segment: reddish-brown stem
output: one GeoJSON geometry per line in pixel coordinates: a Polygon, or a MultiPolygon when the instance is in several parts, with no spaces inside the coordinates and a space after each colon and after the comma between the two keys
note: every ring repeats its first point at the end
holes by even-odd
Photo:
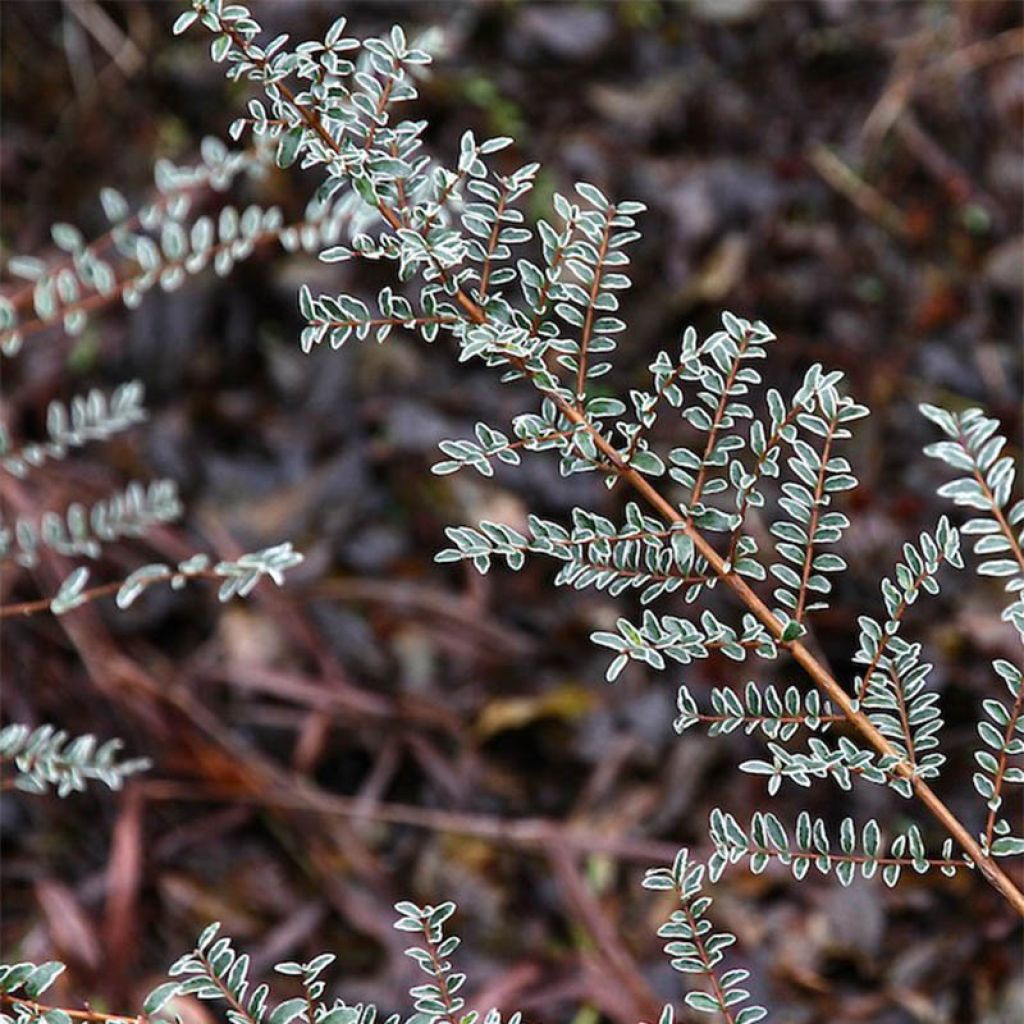
{"type": "MultiPolygon", "coordinates": [[[[648,572],[641,570],[631,570],[591,561],[584,563],[590,568],[600,571],[610,571],[621,577],[630,578],[638,578],[643,577],[656,582],[663,582],[671,580],[678,580],[682,585],[706,584],[710,577],[697,575],[682,575],[667,573],[648,572]]],[[[710,642],[705,646],[709,648],[724,646],[724,642],[710,642]]],[[[742,646],[752,648],[757,645],[753,642],[737,642],[742,646]]]]}
{"type": "MultiPolygon", "coordinates": [[[[913,867],[917,864],[926,863],[929,867],[965,869],[966,865],[962,860],[939,858],[928,858],[917,861],[910,858],[888,857],[871,857],[862,854],[828,853],[829,862],[846,862],[855,864],[872,863],[883,867],[895,865],[902,867],[913,867]]],[[[774,848],[752,847],[746,851],[751,855],[761,855],[775,859],[781,858],[782,854],[774,848]]],[[[813,851],[793,852],[788,855],[793,859],[804,857],[813,859],[819,855],[813,851]]]]}
{"type": "Polygon", "coordinates": [[[503,184],[501,189],[497,212],[489,240],[481,278],[480,289],[481,301],[485,301],[487,295],[493,255],[497,245],[501,224],[501,219],[505,209],[508,193],[507,187],[503,184]]]}
{"type": "Polygon", "coordinates": [[[53,1011],[58,1011],[77,1021],[93,1022],[97,1024],[142,1024],[149,1019],[144,1015],[131,1016],[116,1014],[110,1014],[89,1010],[77,1010],[47,1005],[30,999],[16,996],[6,992],[0,992],[0,1004],[7,1006],[20,1006],[28,1008],[36,1018],[53,1011]]]}
{"type": "Polygon", "coordinates": [[[196,956],[203,965],[209,978],[213,981],[227,1003],[238,1016],[242,1020],[255,1024],[253,1017],[233,994],[228,986],[214,969],[211,961],[202,953],[196,951],[196,956]]]}
{"type": "MultiPolygon", "coordinates": [[[[408,202],[406,192],[406,180],[404,177],[396,179],[396,188],[399,210],[404,225],[408,227],[409,223],[408,208],[408,202]]],[[[398,145],[393,143],[390,148],[392,157],[398,158],[398,145]]]]}
{"type": "MultiPolygon", "coordinates": [[[[695,714],[694,718],[701,723],[712,724],[736,721],[738,716],[739,721],[745,724],[769,722],[784,724],[794,724],[803,725],[811,720],[812,716],[806,715],[786,715],[782,716],[760,715],[733,716],[725,715],[695,714]]],[[[835,724],[847,721],[843,715],[822,715],[814,717],[814,721],[823,724],[835,724]]]]}
{"type": "Polygon", "coordinates": [[[458,322],[460,318],[449,316],[421,316],[405,319],[398,317],[375,318],[368,320],[357,320],[353,319],[343,320],[320,320],[316,319],[308,321],[311,325],[334,328],[355,328],[368,326],[373,327],[414,325],[418,326],[434,324],[448,325],[458,322]]]}
{"type": "MultiPolygon", "coordinates": [[[[389,77],[378,100],[374,117],[369,128],[364,145],[364,150],[368,152],[372,148],[378,128],[378,122],[386,110],[395,81],[394,77],[389,77]]],[[[397,71],[398,67],[397,61],[392,68],[397,71]]]]}
{"type": "Polygon", "coordinates": [[[906,742],[907,755],[906,760],[916,768],[917,764],[912,732],[905,695],[901,681],[890,670],[890,677],[896,697],[901,726],[906,742]]]}
{"type": "Polygon", "coordinates": [[[565,257],[565,252],[571,242],[575,227],[575,223],[571,222],[565,226],[569,241],[564,245],[559,245],[552,255],[548,272],[545,276],[544,282],[541,288],[530,327],[530,339],[535,338],[540,325],[541,320],[546,309],[548,299],[553,282],[552,274],[558,270],[565,257]]]}

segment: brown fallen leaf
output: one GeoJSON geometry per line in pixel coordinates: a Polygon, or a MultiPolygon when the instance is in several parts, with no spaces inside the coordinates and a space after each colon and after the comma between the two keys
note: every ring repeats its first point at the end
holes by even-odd
{"type": "Polygon", "coordinates": [[[543,718],[551,718],[567,721],[575,720],[589,712],[597,702],[595,693],[591,690],[574,684],[568,684],[539,695],[495,699],[487,703],[474,724],[474,732],[477,737],[485,740],[499,733],[521,728],[543,718]]]}

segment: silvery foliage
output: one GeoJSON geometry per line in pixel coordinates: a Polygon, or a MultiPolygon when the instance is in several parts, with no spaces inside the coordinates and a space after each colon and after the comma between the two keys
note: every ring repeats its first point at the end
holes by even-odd
{"type": "MultiPolygon", "coordinates": [[[[672,867],[648,870],[643,880],[644,887],[651,890],[675,892],[681,907],[672,912],[669,921],[659,928],[658,936],[670,940],[664,948],[675,971],[698,978],[702,987],[689,991],[685,997],[686,1006],[697,1012],[719,1016],[736,1024],[755,1024],[767,1017],[767,1010],[756,1004],[741,1006],[750,999],[750,992],[743,987],[750,975],[747,970],[738,968],[719,973],[725,950],[737,941],[731,933],[715,930],[707,915],[714,901],[703,892],[706,870],[705,865],[692,861],[687,850],[683,849],[678,852],[672,867]]],[[[667,1004],[659,1018],[659,1024],[673,1024],[675,1017],[673,1008],[667,1004]]]]}
{"type": "Polygon", "coordinates": [[[1024,676],[1019,668],[1003,658],[993,662],[995,670],[1004,683],[1009,694],[1010,704],[990,697],[983,702],[984,717],[978,724],[978,730],[983,746],[974,753],[980,770],[972,776],[976,790],[986,802],[989,812],[986,833],[981,837],[983,847],[999,857],[1024,853],[1024,836],[1013,834],[1013,827],[1007,819],[997,816],[1003,802],[1001,786],[1008,783],[1019,785],[1024,782],[1024,769],[1008,763],[1009,758],[1024,755],[1024,676]]]}
{"type": "MultiPolygon", "coordinates": [[[[948,438],[930,445],[924,450],[956,471],[959,476],[939,488],[939,494],[972,511],[970,519],[960,528],[964,534],[976,537],[973,547],[979,575],[1003,579],[1009,599],[1002,616],[1024,637],[1024,499],[1012,500],[1017,467],[1012,456],[1003,453],[1007,441],[999,432],[999,423],[975,407],[956,414],[927,404],[920,409],[948,438]]],[[[977,729],[982,745],[974,754],[979,770],[973,776],[975,790],[986,802],[988,813],[985,831],[979,837],[983,848],[997,857],[1024,853],[1024,834],[1015,834],[1012,824],[999,814],[1003,804],[1003,785],[1024,783],[1024,770],[1008,762],[1024,753],[1024,683],[1021,668],[1002,658],[993,663],[993,668],[1006,687],[1010,700],[986,699],[977,729]]]]}
{"type": "Polygon", "coordinates": [[[887,617],[882,624],[866,615],[860,618],[860,647],[853,662],[867,666],[864,675],[856,680],[857,693],[869,718],[920,778],[935,778],[946,758],[935,750],[942,721],[936,693],[925,688],[932,666],[921,661],[921,644],[905,641],[899,634],[904,614],[923,592],[938,594],[937,574],[943,563],[959,569],[963,567],[958,533],[944,515],[939,521],[934,537],[922,532],[917,547],[907,542],[903,549],[904,560],[896,566],[894,578],[883,578],[881,586],[887,617]]]}
{"type": "MultiPolygon", "coordinates": [[[[194,948],[172,964],[168,972],[169,979],[151,991],[142,1005],[140,1019],[155,1021],[175,1020],[180,1009],[173,1001],[185,997],[218,1004],[229,1024],[376,1024],[378,1009],[370,1003],[348,1003],[338,997],[324,997],[328,986],[323,974],[337,958],[326,952],[305,963],[282,962],[273,969],[300,989],[303,995],[274,1001],[270,983],[252,980],[250,955],[238,952],[229,937],[220,934],[220,925],[214,922],[201,933],[194,948]]],[[[450,959],[460,944],[458,937],[445,935],[444,926],[456,908],[451,903],[424,907],[406,901],[395,905],[398,916],[395,928],[414,937],[406,952],[428,979],[410,990],[412,1013],[406,1016],[393,1012],[381,1024],[503,1024],[521,1024],[521,1014],[515,1013],[506,1019],[494,1008],[483,1015],[467,1009],[460,993],[467,977],[454,970],[450,959]]],[[[0,965],[0,992],[10,996],[0,1019],[5,1024],[27,1024],[42,1019],[48,1024],[72,1024],[67,1010],[39,1006],[38,999],[66,967],[54,960],[39,966],[28,962],[0,965]]],[[[107,1016],[96,1012],[96,1020],[107,1016]]]]}
{"type": "Polygon", "coordinates": [[[53,786],[61,798],[73,792],[85,790],[88,780],[98,780],[113,790],[120,790],[126,777],[145,770],[151,765],[148,759],[117,760],[123,744],[116,738],[99,744],[93,735],[72,737],[48,724],[34,729],[22,724],[15,723],[0,729],[0,763],[12,765],[16,772],[13,782],[14,787],[29,793],[44,794],[53,786]]]}
{"type": "MultiPolygon", "coordinates": [[[[430,59],[426,42],[410,44],[399,27],[381,39],[347,38],[343,17],[321,39],[289,48],[286,35],[263,45],[260,26],[242,4],[197,0],[175,27],[182,32],[197,20],[215,35],[210,51],[231,78],[260,84],[264,93],[235,127],[274,142],[279,165],[321,169],[323,196],[357,196],[347,240],[320,253],[326,263],[358,258],[394,262],[401,291],[385,286],[373,300],[301,290],[302,348],[388,337],[397,327],[416,331],[430,342],[447,333],[463,362],[476,359],[536,391],[536,403],[506,426],[479,423],[472,438],[442,442],[438,475],[469,468],[489,477],[497,464],[518,466],[524,452],[553,451],[564,475],[597,471],[614,487],[623,466],[674,486],[674,503],[689,525],[721,537],[726,573],[771,586],[779,641],[749,614],[730,626],[707,610],[681,617],[646,607],[638,623],[624,618],[592,639],[611,650],[610,681],[632,660],[659,670],[721,652],[740,662],[751,652],[767,660],[807,632],[809,615],[827,608],[833,579],[847,564],[834,549],[850,522],[834,501],[858,484],[841,447],[867,410],[841,392],[842,374],[813,365],[790,397],[765,389],[757,366],[775,339],[766,325],[724,313],[721,328],[703,339],[688,327],[677,350],[660,353],[650,366],[651,384],[620,399],[605,392],[617,336],[627,327],[618,314],[642,203],[614,203],[588,182],[553,198],[554,217],[537,221],[535,240],[520,209],[537,175],[533,163],[508,174],[495,159],[512,141],[463,135],[455,166],[443,166],[422,151],[425,122],[392,119],[392,106],[416,96],[415,79],[430,59]],[[662,452],[653,443],[653,428],[667,407],[696,435],[696,443],[662,452]],[[764,551],[746,521],[752,508],[768,519],[773,548],[764,551]]],[[[679,730],[707,721],[719,733],[741,727],[765,737],[771,760],[747,760],[744,771],[768,776],[770,793],[788,779],[801,786],[828,777],[846,789],[858,778],[912,794],[911,777],[932,778],[943,764],[937,746],[942,723],[920,648],[899,635],[904,614],[920,593],[935,593],[940,565],[960,566],[959,532],[944,519],[905,551],[892,579],[883,582],[884,622],[864,617],[857,662],[868,666],[850,696],[889,741],[893,752],[882,757],[845,735],[832,744],[813,734],[797,750],[784,745],[802,732],[823,734],[836,718],[822,701],[801,701],[799,692],[749,683],[741,696],[717,690],[707,716],[687,689],[679,692],[679,730]]],[[[450,528],[440,562],[467,560],[483,573],[499,558],[515,571],[531,553],[559,561],[558,583],[619,593],[635,588],[646,606],[673,594],[695,604],[717,580],[685,531],[629,505],[621,526],[589,510],[575,509],[569,526],[530,516],[525,533],[500,522],[450,528]]],[[[799,817],[793,846],[777,818],[761,815],[747,831],[720,810],[710,825],[717,845],[713,875],[744,854],[783,860],[801,878],[810,862],[847,880],[851,864],[881,866],[893,883],[902,868],[956,870],[950,842],[939,860],[925,858],[921,833],[914,827],[892,839],[883,858],[879,823],[844,824],[835,850],[821,822],[799,817]]],[[[986,534],[975,548],[983,556],[1020,548],[1007,531],[1024,517],[1020,502],[1004,513],[1013,479],[980,413],[955,419],[935,409],[941,427],[967,437],[935,453],[987,475],[948,486],[942,493],[989,513],[965,532],[986,534]]],[[[1020,680],[1005,675],[1015,707],[985,708],[997,725],[983,728],[982,773],[994,804],[1003,781],[1018,781],[1005,760],[1019,751],[1020,680]]],[[[696,996],[694,1008],[720,1013],[727,997],[719,982],[715,995],[696,996]]],[[[705,910],[697,866],[684,903],[705,910]]],[[[982,572],[1011,575],[1010,558],[985,560],[982,572]]],[[[993,853],[1012,853],[999,824],[993,853]]],[[[715,967],[697,957],[698,972],[713,976],[715,967]]],[[[710,925],[688,924],[699,937],[710,925]]],[[[744,1021],[763,1015],[751,1006],[744,1021]]],[[[1010,615],[1024,630],[1024,613],[1010,615]]]]}
{"type": "Polygon", "coordinates": [[[1024,559],[1020,556],[1024,542],[1024,499],[1012,501],[1017,466],[1012,455],[1002,453],[1007,441],[999,432],[1000,422],[984,415],[982,409],[972,408],[960,413],[952,413],[924,403],[920,411],[942,430],[948,439],[927,446],[924,451],[963,475],[939,488],[939,495],[952,499],[955,504],[977,512],[961,527],[962,533],[978,537],[972,549],[979,560],[978,574],[1005,579],[1005,590],[1012,595],[1021,595],[1019,600],[1007,608],[1005,617],[1020,616],[1024,593],[1024,559]]]}
{"type": "MultiPolygon", "coordinates": [[[[668,452],[668,474],[690,497],[678,507],[707,531],[730,533],[728,569],[757,582],[767,577],[756,539],[742,530],[748,508],[765,505],[764,481],[780,476],[783,450],[792,450],[787,462],[794,479],[781,482],[780,506],[789,516],[772,525],[778,559],[769,568],[780,584],[774,593],[786,640],[801,635],[806,613],[827,606],[821,601],[808,602],[797,595],[808,591],[827,596],[832,587],[827,575],[846,567],[839,555],[818,549],[836,542],[849,522],[843,513],[827,510],[833,495],[856,484],[845,459],[829,454],[834,442],[850,436],[846,425],[867,412],[835,390],[841,375],[813,366],[788,404],[775,389],[768,390],[766,417],[759,419],[743,399],[762,378],[744,362],[763,357],[772,336],[765,327],[725,314],[722,329],[700,344],[693,329],[686,330],[677,361],[662,352],[652,365],[653,391],[630,393],[638,422],[617,425],[625,443],[617,449],[622,461],[651,476],[663,476],[666,465],[641,437],[654,424],[660,400],[681,410],[682,419],[707,436],[702,454],[681,447],[668,452]],[[687,407],[681,382],[698,381],[695,402],[687,407]],[[730,493],[733,503],[705,504],[707,496],[730,493]],[[731,430],[743,419],[753,419],[747,437],[731,430]],[[800,435],[822,438],[823,456],[800,435]]],[[[597,548],[586,530],[576,530],[567,539],[581,542],[568,557],[564,536],[553,546],[546,542],[558,527],[530,520],[535,535],[528,544],[506,525],[489,523],[447,531],[455,546],[438,555],[440,561],[468,559],[485,572],[493,555],[503,556],[513,569],[523,564],[517,552],[529,551],[571,561],[557,582],[608,587],[613,594],[632,586],[641,587],[644,604],[681,588],[686,602],[696,602],[717,580],[680,526],[670,527],[630,505],[621,531],[603,522],[597,548]],[[537,524],[543,527],[547,536],[536,538],[537,524]]],[[[613,681],[631,659],[663,669],[666,657],[684,662],[705,654],[691,626],[647,611],[639,625],[620,619],[617,634],[598,633],[593,640],[615,652],[607,677],[613,681]]],[[[517,463],[518,452],[508,452],[509,439],[480,423],[476,431],[479,442],[443,442],[442,449],[450,458],[434,468],[444,474],[466,465],[479,470],[493,457],[517,463]]],[[[530,413],[515,420],[514,429],[527,451],[578,442],[584,448],[593,443],[582,426],[566,432],[546,399],[539,417],[530,413]]],[[[600,396],[586,404],[588,419],[624,413],[624,402],[600,396]]],[[[594,469],[594,452],[588,448],[585,458],[562,466],[567,473],[594,469]]],[[[775,645],[765,632],[766,644],[758,653],[775,658],[775,645]]],[[[573,523],[597,516],[577,509],[573,523]]]]}
{"type": "MultiPolygon", "coordinates": [[[[128,537],[141,537],[154,526],[175,520],[182,512],[176,484],[168,479],[148,483],[132,482],[123,491],[94,503],[89,509],[75,501],[61,514],[49,509],[43,512],[37,523],[27,516],[18,518],[11,529],[0,524],[0,560],[9,558],[24,566],[36,565],[41,547],[63,556],[99,558],[102,543],[128,537]]],[[[49,459],[63,459],[71,449],[95,440],[106,439],[146,419],[143,385],[137,380],[118,386],[109,396],[97,388],[68,402],[51,401],[47,413],[48,440],[12,450],[6,436],[0,439],[0,466],[20,478],[49,459]]],[[[116,589],[116,604],[124,610],[148,587],[163,580],[178,590],[191,578],[204,577],[219,579],[218,600],[247,596],[261,579],[268,578],[281,586],[284,572],[303,560],[288,542],[212,565],[207,555],[197,554],[172,567],[162,563],[147,564],[132,572],[116,589]]],[[[89,601],[93,595],[88,589],[90,570],[79,565],[63,581],[50,603],[50,611],[59,616],[89,601]]],[[[102,593],[110,589],[108,585],[98,588],[102,593]]]]}
{"type": "MultiPolygon", "coordinates": [[[[39,517],[19,516],[10,527],[0,524],[0,561],[10,559],[27,568],[38,564],[40,548],[65,556],[99,558],[102,544],[126,537],[142,537],[151,527],[178,519],[182,511],[175,481],[165,479],[145,483],[131,481],[123,491],[97,501],[89,507],[73,501],[63,513],[45,509],[39,517]]],[[[48,406],[46,420],[47,440],[13,449],[5,432],[0,437],[0,468],[21,479],[49,460],[63,460],[71,450],[92,441],[106,440],[147,419],[142,382],[135,380],[121,384],[109,394],[97,388],[73,397],[68,404],[55,399],[48,406]]]]}
{"type": "MultiPolygon", "coordinates": [[[[338,998],[324,999],[326,984],[321,975],[337,958],[327,952],[306,963],[288,962],[276,964],[276,973],[296,980],[304,994],[271,1005],[272,993],[269,983],[253,984],[249,955],[236,951],[229,937],[219,935],[220,925],[215,923],[204,929],[193,950],[178,959],[169,969],[170,980],[154,989],[144,1002],[143,1011],[150,1019],[167,1019],[175,1011],[171,1000],[184,996],[225,1004],[222,1010],[230,1024],[374,1024],[379,1010],[371,1004],[349,1004],[338,998]]],[[[405,951],[429,979],[411,990],[415,1011],[405,1019],[406,1024],[429,1024],[439,1020],[451,1024],[501,1024],[502,1016],[493,1009],[482,1018],[474,1011],[466,1012],[464,999],[458,994],[465,982],[465,975],[455,972],[449,959],[459,946],[459,938],[444,935],[444,925],[454,911],[454,904],[446,903],[435,907],[403,902],[396,905],[396,929],[414,936],[414,945],[405,951]]],[[[395,1012],[383,1024],[398,1024],[403,1018],[395,1012]]],[[[506,1024],[520,1024],[520,1014],[514,1014],[506,1024]]]]}
{"type": "Polygon", "coordinates": [[[160,479],[146,484],[133,481],[121,492],[100,500],[87,507],[78,502],[71,503],[62,515],[49,509],[43,513],[37,525],[31,518],[21,517],[15,521],[12,530],[0,525],[0,560],[11,558],[22,566],[34,566],[39,562],[38,550],[41,546],[63,556],[97,558],[101,555],[101,544],[127,537],[139,537],[155,526],[176,520],[182,513],[176,482],[168,479],[160,479]]]}
{"type": "Polygon", "coordinates": [[[791,740],[802,728],[825,731],[834,723],[843,720],[843,716],[834,713],[828,701],[822,698],[817,690],[804,691],[792,685],[781,691],[772,684],[759,685],[749,681],[741,693],[728,687],[713,687],[710,696],[710,713],[702,712],[696,699],[685,685],[680,687],[677,698],[678,715],[673,726],[679,734],[699,724],[707,724],[709,736],[723,735],[741,729],[749,735],[759,731],[769,739],[791,740]]]}
{"type": "Polygon", "coordinates": [[[91,441],[105,440],[145,420],[144,387],[140,381],[134,380],[117,386],[109,396],[101,389],[93,389],[83,395],[74,396],[68,404],[55,400],[48,405],[46,419],[47,441],[26,444],[14,449],[5,430],[0,426],[0,469],[20,478],[26,477],[32,469],[47,461],[64,459],[71,448],[80,447],[91,441]]]}
{"type": "MultiPolygon", "coordinates": [[[[125,609],[131,606],[145,590],[157,583],[166,582],[175,590],[182,589],[191,579],[210,578],[219,580],[218,601],[225,602],[237,597],[247,597],[261,580],[268,578],[279,586],[284,585],[284,572],[303,562],[303,555],[295,550],[289,541],[268,548],[244,554],[235,560],[224,560],[213,564],[206,554],[196,554],[172,567],[164,563],[149,563],[133,571],[117,588],[115,600],[118,608],[125,609]]],[[[49,605],[54,615],[62,615],[88,602],[95,595],[88,588],[90,573],[86,567],[78,567],[65,578],[49,605]]]]}
{"type": "Polygon", "coordinates": [[[64,964],[57,961],[49,961],[42,963],[21,962],[10,964],[0,964],[0,993],[7,995],[19,994],[26,1002],[11,1001],[0,1009],[0,1021],[4,1024],[34,1024],[38,1021],[43,1021],[47,1024],[72,1024],[72,1018],[65,1011],[55,1008],[40,1012],[35,1003],[66,969],[64,964]]]}
{"type": "MultiPolygon", "coordinates": [[[[158,160],[153,173],[156,196],[133,215],[127,199],[116,189],[104,188],[98,197],[110,229],[96,243],[89,243],[78,228],[68,223],[55,223],[50,231],[54,245],[66,255],[53,264],[31,256],[13,257],[6,268],[13,275],[29,283],[31,316],[40,323],[59,325],[71,336],[82,332],[87,321],[90,301],[116,294],[131,308],[139,304],[142,294],[157,283],[168,289],[179,286],[189,268],[189,240],[187,226],[195,194],[205,189],[225,192],[239,174],[262,174],[267,161],[257,153],[229,149],[217,138],[206,138],[201,144],[201,162],[194,166],[178,166],[165,159],[158,160]],[[127,280],[117,271],[121,259],[135,264],[137,273],[127,280]]],[[[0,352],[11,357],[19,351],[23,338],[21,310],[8,297],[0,298],[0,352]]]]}
{"type": "Polygon", "coordinates": [[[709,833],[715,850],[708,862],[709,877],[716,881],[728,865],[746,861],[754,873],[762,873],[773,860],[788,866],[797,880],[802,880],[813,865],[821,874],[833,874],[842,886],[850,886],[859,871],[862,878],[870,879],[880,870],[886,886],[895,887],[903,870],[909,867],[922,874],[935,867],[950,877],[960,865],[954,858],[952,838],[945,840],[941,859],[930,859],[926,856],[924,840],[916,824],[895,835],[886,846],[878,823],[872,819],[865,823],[859,834],[853,818],[845,817],[840,824],[838,850],[830,838],[825,821],[804,811],[799,814],[792,837],[778,818],[770,812],[755,812],[748,828],[743,828],[732,814],[716,810],[711,815],[709,833]]]}
{"type": "Polygon", "coordinates": [[[317,252],[336,241],[349,216],[344,204],[313,197],[299,222],[286,224],[280,207],[222,205],[217,213],[193,216],[194,195],[206,187],[222,193],[241,172],[255,177],[265,173],[269,158],[264,147],[248,151],[230,150],[218,139],[208,138],[201,143],[202,164],[180,168],[159,160],[155,177],[157,197],[132,214],[127,200],[113,188],[104,188],[99,199],[111,226],[108,233],[89,243],[78,229],[63,222],[52,227],[53,242],[67,256],[51,264],[34,257],[21,256],[8,261],[8,272],[29,282],[31,318],[23,318],[24,308],[10,295],[0,297],[0,354],[15,356],[26,337],[50,326],[60,326],[69,336],[82,333],[92,312],[120,300],[129,310],[138,307],[145,293],[158,286],[164,291],[176,291],[190,278],[211,267],[218,276],[224,276],[262,244],[276,240],[287,252],[317,252]]]}

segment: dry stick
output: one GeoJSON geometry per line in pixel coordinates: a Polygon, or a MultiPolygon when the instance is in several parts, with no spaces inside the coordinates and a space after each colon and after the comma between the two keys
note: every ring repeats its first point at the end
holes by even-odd
{"type": "MultiPolygon", "coordinates": [[[[565,418],[589,431],[596,446],[614,471],[668,521],[678,525],[693,542],[696,549],[723,581],[802,667],[816,684],[879,754],[896,759],[894,771],[908,780],[918,798],[961,847],[982,873],[1020,915],[1024,918],[1024,894],[993,859],[984,850],[926,782],[918,777],[865,714],[855,707],[846,691],[801,641],[782,641],[783,626],[760,597],[742,578],[726,568],[724,561],[699,531],[637,471],[623,461],[619,453],[575,406],[556,393],[547,393],[565,418]]],[[[298,111],[312,131],[334,152],[340,153],[340,147],[323,125],[318,115],[298,105],[292,92],[283,82],[277,82],[281,95],[298,111]]],[[[473,322],[479,325],[487,324],[487,315],[461,288],[454,297],[473,322]]],[[[383,218],[396,230],[402,225],[400,219],[382,199],[377,207],[383,218]]],[[[248,57],[248,45],[234,29],[221,23],[223,30],[248,57]]],[[[524,372],[525,362],[510,356],[511,364],[524,372]]]]}
{"type": "Polygon", "coordinates": [[[814,168],[831,187],[844,196],[864,214],[899,239],[906,239],[908,235],[907,221],[902,211],[845,163],[831,149],[819,143],[808,149],[807,158],[814,168]]]}
{"type": "MultiPolygon", "coordinates": [[[[579,851],[572,851],[563,846],[554,845],[549,854],[549,860],[557,877],[561,879],[568,903],[595,946],[606,970],[627,989],[635,1013],[637,1010],[642,1017],[653,1016],[659,1012],[660,1006],[630,952],[609,920],[596,894],[584,881],[577,863],[579,851]]],[[[637,1019],[631,1012],[629,1020],[637,1019]]]]}
{"type": "Polygon", "coordinates": [[[965,73],[994,62],[1015,56],[1019,56],[1024,49],[1024,29],[1018,27],[1004,31],[995,36],[977,41],[936,60],[923,69],[919,79],[929,85],[932,76],[951,75],[965,73]]]}
{"type": "Polygon", "coordinates": [[[143,781],[136,784],[145,797],[153,800],[247,803],[268,807],[344,817],[471,836],[486,841],[543,850],[556,843],[580,852],[601,853],[636,863],[670,862],[678,851],[675,845],[651,839],[607,836],[595,831],[554,820],[541,818],[499,818],[476,813],[449,811],[395,803],[368,804],[364,799],[323,792],[297,782],[287,788],[270,785],[260,790],[225,785],[198,787],[194,784],[169,781],[143,781]]]}

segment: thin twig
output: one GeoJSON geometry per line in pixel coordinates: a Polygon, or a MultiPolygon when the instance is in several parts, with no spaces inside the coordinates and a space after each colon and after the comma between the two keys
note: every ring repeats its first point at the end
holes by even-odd
{"type": "Polygon", "coordinates": [[[504,818],[466,812],[456,812],[396,803],[381,803],[319,791],[299,781],[289,786],[268,786],[261,790],[224,785],[198,786],[194,783],[148,780],[137,784],[145,797],[156,800],[242,803],[371,821],[471,836],[486,841],[534,849],[545,849],[556,843],[581,852],[601,853],[627,861],[645,864],[671,862],[678,846],[657,840],[605,834],[566,822],[541,818],[504,818]]]}
{"type": "Polygon", "coordinates": [[[899,239],[904,239],[909,235],[906,219],[901,210],[861,177],[828,147],[819,143],[810,148],[807,159],[830,186],[846,198],[864,214],[899,239]]]}

